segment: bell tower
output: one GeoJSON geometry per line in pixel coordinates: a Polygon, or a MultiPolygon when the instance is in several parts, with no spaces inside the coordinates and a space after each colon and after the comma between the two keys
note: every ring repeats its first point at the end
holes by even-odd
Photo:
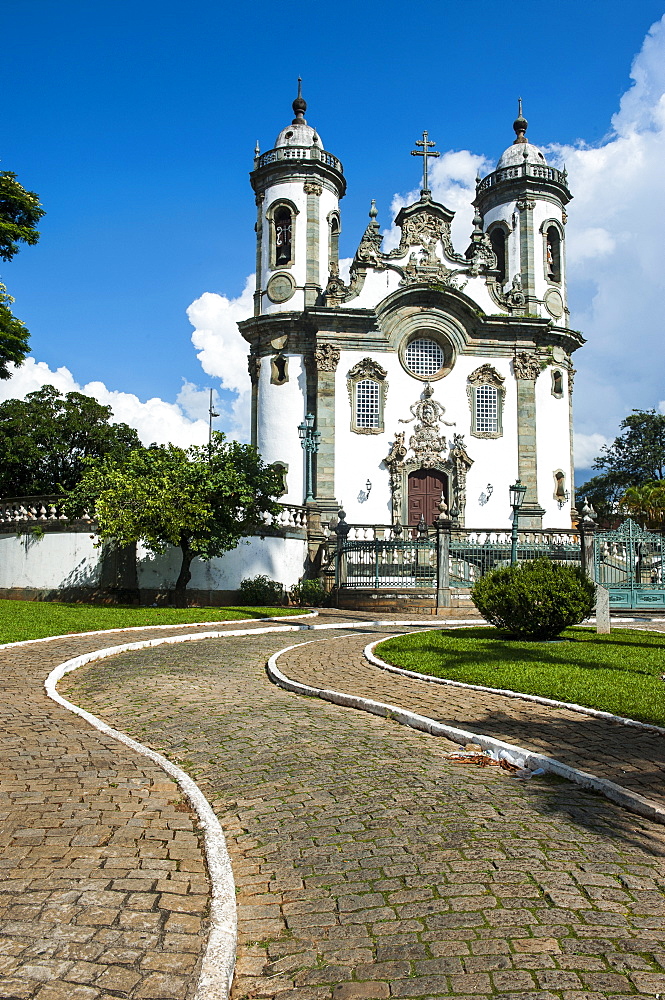
{"type": "Polygon", "coordinates": [[[298,79],[298,95],[292,105],[295,118],[278,134],[274,148],[261,154],[257,145],[253,170],[250,177],[257,203],[257,224],[256,285],[254,315],[259,316],[276,312],[295,312],[317,304],[328,281],[329,274],[337,272],[340,225],[339,201],[345,193],[346,185],[341,162],[324,148],[316,129],[308,124],[304,116],[307,108],[298,79]]]}
{"type": "Polygon", "coordinates": [[[484,230],[489,236],[498,261],[499,279],[505,290],[520,288],[525,297],[526,312],[554,320],[557,325],[566,326],[568,318],[565,259],[565,207],[572,197],[568,189],[566,171],[549,166],[542,151],[526,138],[528,123],[522,112],[522,102],[519,98],[517,118],[512,125],[517,137],[500,158],[496,170],[477,182],[475,205],[483,218],[484,230]]]}

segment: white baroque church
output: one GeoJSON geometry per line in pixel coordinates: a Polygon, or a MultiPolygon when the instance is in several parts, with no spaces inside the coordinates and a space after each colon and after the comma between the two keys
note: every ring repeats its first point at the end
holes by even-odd
{"type": "Polygon", "coordinates": [[[566,204],[571,200],[566,173],[548,165],[542,151],[528,140],[521,105],[513,127],[517,136],[489,175],[477,178],[473,227],[467,247],[454,248],[451,237],[452,211],[432,198],[428,180],[428,160],[439,155],[425,131],[413,153],[422,157],[423,184],[419,199],[395,217],[402,236],[396,249],[384,250],[374,201],[345,283],[339,273],[340,202],[347,186],[341,163],[305,118],[306,106],[299,89],[292,122],[280,131],[272,149],[256,154],[251,179],[257,205],[255,314],[238,325],[250,345],[249,368],[252,384],[252,440],[265,460],[283,471],[284,503],[315,502],[326,520],[334,520],[341,504],[351,524],[429,525],[442,511],[458,528],[509,527],[509,487],[518,477],[527,488],[519,522],[525,528],[569,529],[573,513],[572,423],[573,353],[585,340],[568,326],[565,250],[566,204]],[[319,449],[308,454],[303,448],[303,436],[319,449]]]}

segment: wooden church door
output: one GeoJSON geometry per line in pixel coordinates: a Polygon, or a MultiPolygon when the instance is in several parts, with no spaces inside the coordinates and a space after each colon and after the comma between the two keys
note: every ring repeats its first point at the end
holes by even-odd
{"type": "Polygon", "coordinates": [[[419,469],[409,474],[408,481],[408,524],[413,526],[418,524],[422,516],[429,527],[440,514],[439,505],[442,491],[447,504],[448,502],[448,478],[444,473],[433,469],[419,469]]]}

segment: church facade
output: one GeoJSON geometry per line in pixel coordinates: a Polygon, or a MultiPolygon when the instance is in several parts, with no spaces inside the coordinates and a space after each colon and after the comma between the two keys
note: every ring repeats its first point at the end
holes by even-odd
{"type": "Polygon", "coordinates": [[[518,477],[527,488],[520,514],[521,527],[570,528],[573,515],[572,423],[573,353],[585,341],[568,326],[565,249],[566,206],[571,199],[565,172],[548,165],[542,152],[526,138],[527,123],[520,110],[513,127],[517,136],[488,176],[477,179],[473,228],[466,248],[454,248],[451,237],[452,211],[432,198],[428,180],[428,160],[437,154],[426,132],[416,145],[424,167],[420,198],[395,217],[402,237],[396,248],[385,251],[374,202],[345,282],[339,269],[340,202],[347,188],[342,166],[305,119],[306,105],[299,91],[292,122],[279,133],[273,149],[256,154],[251,179],[257,205],[255,314],[238,324],[250,347],[249,368],[252,385],[252,440],[265,459],[282,470],[285,503],[315,502],[327,521],[344,505],[348,523],[402,526],[430,523],[442,513],[461,528],[510,526],[509,487],[518,477]]]}

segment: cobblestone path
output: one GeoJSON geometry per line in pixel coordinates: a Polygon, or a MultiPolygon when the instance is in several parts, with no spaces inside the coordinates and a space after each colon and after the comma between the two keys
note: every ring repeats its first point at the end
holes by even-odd
{"type": "MultiPolygon", "coordinates": [[[[226,833],[238,889],[240,941],[235,998],[280,996],[284,1000],[358,1000],[394,997],[507,997],[511,1000],[593,1000],[665,993],[665,829],[553,778],[519,783],[498,770],[450,764],[444,756],[452,744],[373,716],[284,692],[268,683],[263,667],[268,656],[284,646],[313,637],[286,633],[157,648],[118,656],[83,669],[60,684],[69,698],[176,760],[194,776],[215,806],[226,833]]],[[[334,642],[319,646],[324,660],[334,642]]]]}
{"type": "Polygon", "coordinates": [[[570,711],[490,693],[421,681],[384,671],[368,663],[363,656],[363,649],[371,639],[366,636],[351,635],[323,644],[319,656],[313,646],[305,646],[280,656],[277,666],[290,678],[314,686],[329,688],[397,705],[447,724],[494,737],[555,758],[571,766],[610,780],[665,806],[665,735],[570,711]]]}
{"type": "Polygon", "coordinates": [[[193,995],[197,966],[206,941],[207,877],[196,820],[175,784],[160,768],[105,736],[46,697],[42,684],[54,665],[85,651],[150,637],[210,630],[195,627],[187,629],[136,630],[28,645],[0,651],[0,999],[95,1000],[102,997],[187,998],[193,995]]]}

